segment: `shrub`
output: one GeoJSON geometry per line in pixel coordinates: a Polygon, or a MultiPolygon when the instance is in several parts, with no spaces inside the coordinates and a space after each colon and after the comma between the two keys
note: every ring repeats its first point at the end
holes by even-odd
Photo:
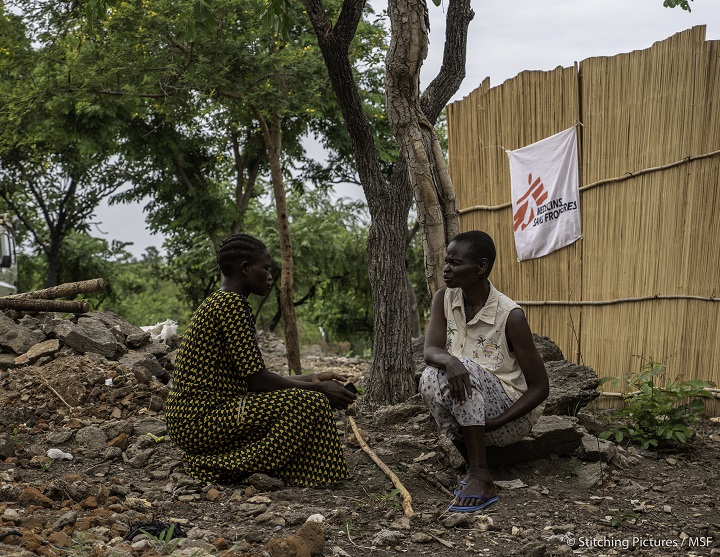
{"type": "Polygon", "coordinates": [[[625,407],[613,414],[620,419],[622,424],[599,434],[602,439],[614,438],[615,442],[620,443],[624,441],[639,444],[642,449],[655,448],[685,444],[691,438],[693,431],[692,427],[700,421],[705,406],[701,398],[713,397],[707,388],[716,386],[712,383],[694,379],[679,382],[679,376],[672,380],[665,380],[668,371],[665,363],[647,359],[643,363],[638,373],[631,376],[627,381],[629,394],[624,395],[625,407]]]}

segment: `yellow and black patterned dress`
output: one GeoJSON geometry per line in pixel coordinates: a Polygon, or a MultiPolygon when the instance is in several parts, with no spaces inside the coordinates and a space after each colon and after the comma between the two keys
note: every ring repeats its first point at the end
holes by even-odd
{"type": "Polygon", "coordinates": [[[261,472],[282,479],[287,485],[306,486],[326,485],[348,477],[348,473],[328,399],[322,393],[294,388],[262,393],[248,392],[247,377],[265,368],[255,336],[254,318],[248,301],[238,293],[217,291],[205,300],[196,311],[183,339],[175,364],[174,383],[166,402],[165,412],[170,436],[185,452],[186,470],[194,478],[206,483],[240,482],[252,473],[261,472]]]}

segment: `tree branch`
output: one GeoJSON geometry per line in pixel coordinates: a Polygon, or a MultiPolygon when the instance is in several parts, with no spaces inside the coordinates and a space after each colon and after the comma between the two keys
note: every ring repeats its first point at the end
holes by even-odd
{"type": "Polygon", "coordinates": [[[444,108],[459,88],[466,75],[466,61],[468,26],[474,15],[470,0],[450,0],[446,20],[446,33],[442,66],[437,75],[421,95],[420,102],[422,110],[430,122],[434,124],[444,108]]]}

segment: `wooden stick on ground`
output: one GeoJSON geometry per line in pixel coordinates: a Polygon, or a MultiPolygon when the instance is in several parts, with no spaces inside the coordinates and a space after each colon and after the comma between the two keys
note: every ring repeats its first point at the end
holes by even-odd
{"type": "Polygon", "coordinates": [[[363,450],[391,480],[393,484],[399,491],[402,498],[402,505],[405,516],[412,518],[415,514],[412,508],[412,497],[397,477],[377,455],[372,450],[362,438],[353,417],[349,416],[348,419],[354,434],[360,446],[363,450]]]}
{"type": "Polygon", "coordinates": [[[51,386],[48,382],[43,379],[43,384],[47,387],[65,404],[70,410],[74,410],[74,408],[62,397],[58,391],[51,386]]]}
{"type": "Polygon", "coordinates": [[[39,311],[56,312],[79,313],[86,313],[89,309],[89,304],[84,301],[50,300],[29,298],[20,298],[0,297],[0,310],[5,309],[13,309],[21,311],[39,311]]]}
{"type": "Polygon", "coordinates": [[[102,278],[95,279],[77,282],[65,283],[47,289],[17,294],[7,298],[19,299],[20,298],[25,299],[29,298],[34,299],[57,299],[57,298],[74,296],[78,294],[102,291],[106,288],[106,281],[102,278]]]}

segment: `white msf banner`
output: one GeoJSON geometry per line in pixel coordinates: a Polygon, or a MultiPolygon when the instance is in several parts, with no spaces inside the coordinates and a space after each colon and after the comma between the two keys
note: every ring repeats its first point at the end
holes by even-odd
{"type": "Polygon", "coordinates": [[[572,243],[581,237],[579,202],[579,186],[576,130],[574,127],[515,151],[507,151],[510,167],[514,236],[519,261],[541,257],[572,243]]]}

